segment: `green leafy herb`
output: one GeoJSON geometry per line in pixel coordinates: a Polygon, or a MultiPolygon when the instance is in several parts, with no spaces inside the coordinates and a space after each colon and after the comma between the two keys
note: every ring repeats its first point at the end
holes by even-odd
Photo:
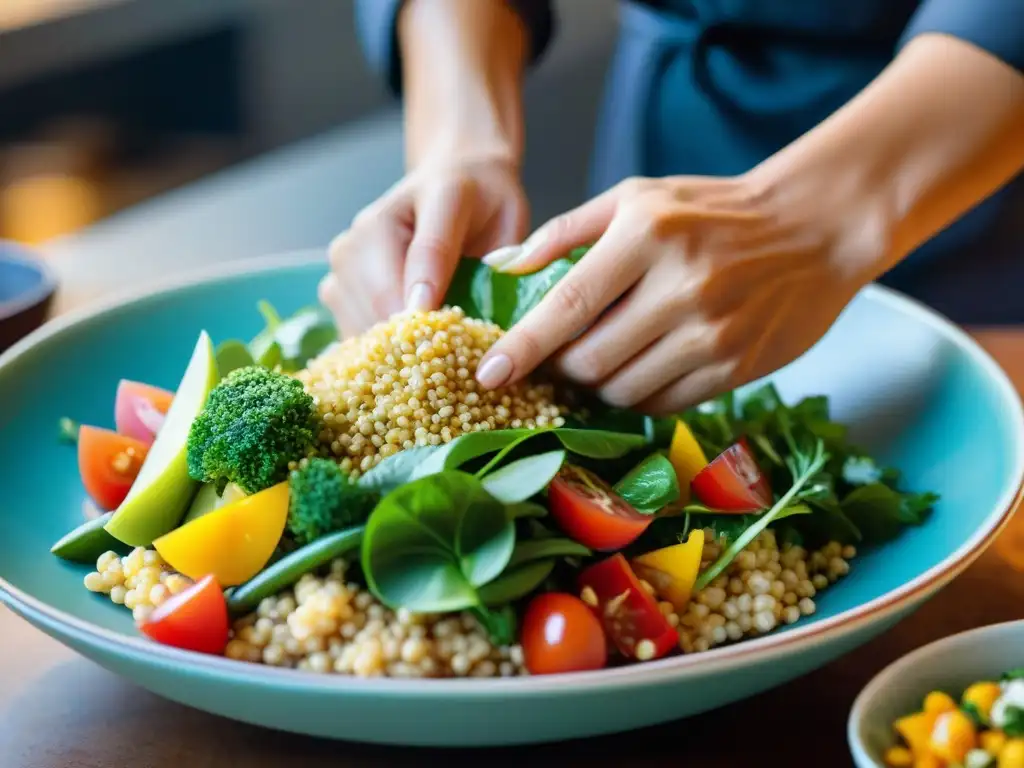
{"type": "Polygon", "coordinates": [[[1024,737],[1024,708],[1012,705],[1006,707],[1005,710],[1002,730],[1008,736],[1012,738],[1024,737]]]}
{"type": "Polygon", "coordinates": [[[1024,679],[1024,666],[1019,668],[1015,668],[1007,671],[1000,678],[1001,682],[1008,682],[1014,680],[1020,680],[1024,679]]]}
{"type": "Polygon", "coordinates": [[[965,702],[960,707],[961,711],[973,722],[976,728],[981,729],[987,725],[983,717],[977,707],[973,702],[965,702]]]}
{"type": "Polygon", "coordinates": [[[565,450],[558,450],[524,458],[507,465],[484,477],[482,481],[484,488],[493,496],[504,504],[514,504],[525,501],[545,489],[558,472],[564,462],[566,455],[565,450]]]}
{"type": "Polygon", "coordinates": [[[367,523],[362,548],[362,566],[370,589],[380,601],[392,608],[404,607],[414,612],[433,613],[459,611],[481,603],[476,590],[496,578],[505,568],[515,547],[515,528],[503,504],[488,493],[478,479],[466,473],[447,471],[407,483],[389,494],[376,506],[367,523]]]}
{"type": "Polygon", "coordinates": [[[645,514],[652,514],[680,499],[680,490],[676,472],[667,457],[661,451],[652,454],[644,459],[614,486],[615,492],[639,512],[645,514]]]}
{"type": "Polygon", "coordinates": [[[478,592],[480,600],[487,606],[496,606],[510,603],[523,597],[540,587],[552,572],[555,564],[555,559],[547,559],[530,561],[508,571],[492,582],[481,587],[478,592]]]}
{"type": "Polygon", "coordinates": [[[487,632],[493,644],[500,646],[512,645],[516,639],[516,617],[515,612],[511,605],[506,604],[495,610],[484,606],[476,606],[470,609],[487,632]]]}
{"type": "Polygon", "coordinates": [[[754,539],[789,507],[791,502],[798,500],[816,474],[821,471],[828,458],[822,442],[818,440],[813,453],[809,454],[799,452],[787,457],[786,461],[793,478],[792,485],[770,510],[760,517],[728,546],[721,556],[706,570],[697,579],[695,590],[701,590],[722,573],[739,553],[747,547],[754,539]]]}
{"type": "Polygon", "coordinates": [[[60,442],[71,445],[77,444],[80,424],[79,423],[67,417],[61,417],[58,423],[58,438],[60,442]]]}
{"type": "Polygon", "coordinates": [[[506,508],[506,512],[510,519],[531,518],[538,518],[545,517],[548,511],[543,505],[528,501],[524,501],[517,503],[509,504],[506,508]]]}

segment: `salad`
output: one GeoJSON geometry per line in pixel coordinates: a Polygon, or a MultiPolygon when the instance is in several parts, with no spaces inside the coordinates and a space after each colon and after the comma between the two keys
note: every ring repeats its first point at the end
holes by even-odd
{"type": "Polygon", "coordinates": [[[892,768],[926,766],[936,768],[1024,768],[1024,668],[1007,671],[999,679],[977,681],[963,691],[958,700],[945,691],[932,691],[925,696],[920,711],[902,717],[893,724],[901,743],[887,750],[884,763],[892,768]]]}
{"type": "Polygon", "coordinates": [[[903,489],[899,474],[850,442],[845,427],[831,419],[825,396],[785,403],[770,383],[741,396],[732,392],[675,417],[655,418],[605,406],[588,393],[542,377],[496,390],[482,390],[473,375],[485,351],[582,257],[585,250],[525,278],[496,274],[476,260],[462,262],[443,310],[396,315],[358,337],[338,341],[332,321],[315,307],[283,319],[263,301],[264,328],[254,339],[213,341],[202,331],[175,391],[123,380],[114,397],[114,430],[61,420],[62,437],[77,448],[82,486],[101,513],[66,535],[51,550],[56,556],[91,567],[84,587],[131,611],[140,631],[157,643],[252,662],[324,673],[401,677],[486,677],[585,671],[691,653],[771,632],[816,612],[815,596],[846,575],[859,547],[882,544],[926,520],[937,496],[903,489]]]}

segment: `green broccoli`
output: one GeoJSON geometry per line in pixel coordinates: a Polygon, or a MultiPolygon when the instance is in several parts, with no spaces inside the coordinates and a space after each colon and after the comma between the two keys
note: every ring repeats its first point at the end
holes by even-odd
{"type": "Polygon", "coordinates": [[[322,458],[313,458],[304,463],[300,468],[291,472],[289,481],[290,499],[288,530],[300,545],[307,544],[327,534],[366,522],[377,500],[376,494],[353,483],[334,461],[322,458]]]}
{"type": "Polygon", "coordinates": [[[259,366],[248,366],[231,371],[211,392],[203,409],[191,426],[187,442],[187,465],[192,479],[215,484],[219,493],[230,481],[249,494],[259,492],[287,479],[289,463],[305,458],[318,434],[318,418],[314,402],[298,380],[259,366]]]}

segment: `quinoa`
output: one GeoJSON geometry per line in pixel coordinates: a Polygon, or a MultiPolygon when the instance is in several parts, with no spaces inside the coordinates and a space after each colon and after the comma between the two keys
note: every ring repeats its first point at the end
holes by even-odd
{"type": "Polygon", "coordinates": [[[516,676],[526,674],[521,646],[495,646],[475,617],[467,612],[440,616],[416,615],[404,609],[393,611],[380,604],[367,590],[345,579],[347,563],[342,559],[333,561],[329,574],[322,578],[307,573],[293,588],[261,602],[256,612],[236,621],[225,654],[229,658],[321,673],[334,673],[368,677],[383,676],[412,678],[516,676]]]}
{"type": "Polygon", "coordinates": [[[185,590],[193,583],[190,579],[173,571],[162,559],[157,551],[139,547],[123,557],[112,551],[103,554],[97,559],[96,570],[84,576],[84,586],[91,591],[107,595],[113,603],[124,606],[133,612],[136,622],[146,620],[152,611],[169,597],[185,590]]]}
{"type": "Polygon", "coordinates": [[[496,324],[467,317],[461,308],[446,308],[436,311],[403,313],[327,350],[296,374],[316,403],[321,422],[316,451],[321,455],[334,458],[346,472],[356,477],[389,456],[414,446],[444,444],[467,432],[507,428],[532,428],[563,425],[565,409],[557,404],[552,384],[521,382],[489,391],[478,386],[474,376],[481,358],[504,332],[496,324]]]}

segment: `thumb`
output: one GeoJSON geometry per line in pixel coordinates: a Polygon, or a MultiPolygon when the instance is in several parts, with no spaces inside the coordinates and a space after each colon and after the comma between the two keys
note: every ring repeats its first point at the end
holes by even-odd
{"type": "Polygon", "coordinates": [[[520,246],[501,249],[485,257],[482,261],[496,271],[511,274],[526,274],[534,272],[554,261],[565,256],[573,249],[594,243],[602,236],[610,224],[615,212],[617,201],[609,192],[596,197],[573,210],[551,219],[537,230],[520,246]]]}
{"type": "Polygon", "coordinates": [[[414,233],[407,252],[403,279],[406,308],[412,310],[432,310],[440,306],[461,256],[469,225],[470,209],[467,203],[467,184],[455,182],[431,190],[417,207],[414,233]]]}

